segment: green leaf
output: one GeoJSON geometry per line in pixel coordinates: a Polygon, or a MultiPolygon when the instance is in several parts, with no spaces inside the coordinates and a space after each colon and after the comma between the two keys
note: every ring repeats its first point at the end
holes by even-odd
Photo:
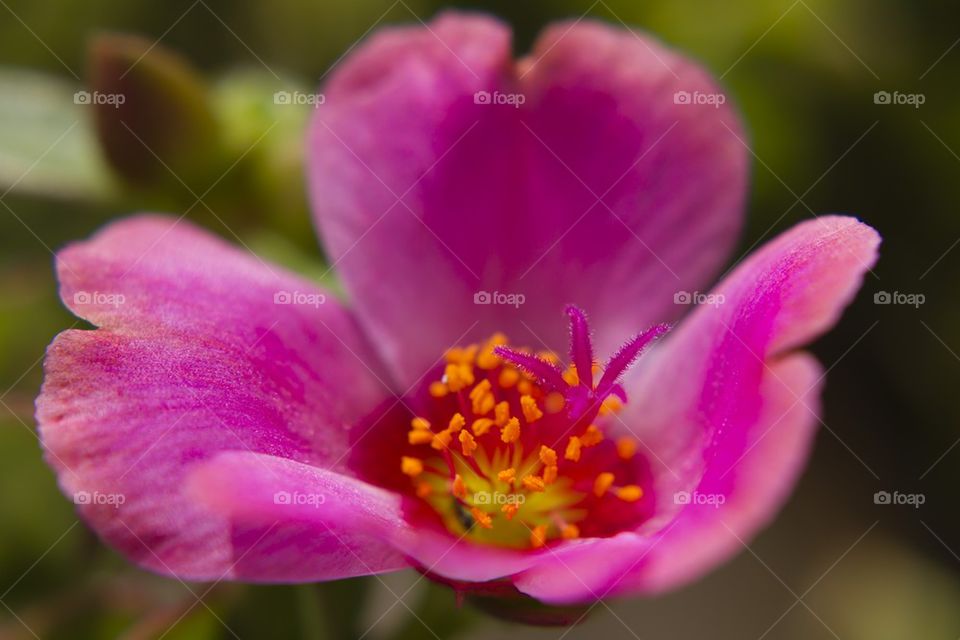
{"type": "Polygon", "coordinates": [[[108,200],[115,196],[117,190],[99,150],[92,128],[92,113],[83,105],[74,103],[75,87],[55,76],[7,68],[0,68],[0,193],[11,191],[69,199],[108,200]]]}

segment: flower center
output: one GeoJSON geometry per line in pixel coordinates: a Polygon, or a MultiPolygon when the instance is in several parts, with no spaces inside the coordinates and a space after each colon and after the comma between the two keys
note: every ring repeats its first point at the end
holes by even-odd
{"type": "Polygon", "coordinates": [[[648,343],[667,329],[657,326],[628,341],[602,369],[594,362],[586,318],[577,307],[567,308],[571,323],[571,364],[561,369],[556,353],[510,349],[506,335],[496,334],[483,343],[449,349],[441,378],[429,384],[429,409],[413,419],[407,437],[412,449],[400,459],[401,472],[410,478],[416,496],[435,510],[451,533],[482,543],[517,548],[539,548],[553,540],[614,534],[618,524],[635,522],[646,509],[640,508],[644,499],[644,467],[637,463],[638,440],[629,435],[609,439],[602,425],[614,418],[627,397],[617,381],[648,343]]]}

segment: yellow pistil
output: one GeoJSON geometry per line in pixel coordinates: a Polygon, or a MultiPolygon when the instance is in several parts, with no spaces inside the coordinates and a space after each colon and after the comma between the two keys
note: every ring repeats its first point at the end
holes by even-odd
{"type": "Polygon", "coordinates": [[[462,500],[465,500],[467,495],[466,486],[461,475],[460,474],[456,474],[452,483],[452,494],[456,497],[462,500]]]}
{"type": "Polygon", "coordinates": [[[501,440],[505,443],[512,443],[517,441],[520,436],[520,427],[519,420],[515,417],[510,419],[507,423],[501,430],[501,440]]]}
{"type": "Polygon", "coordinates": [[[565,539],[575,539],[580,537],[580,530],[576,525],[572,524],[565,524],[561,529],[561,536],[565,539]]]}
{"type": "Polygon", "coordinates": [[[580,439],[575,436],[570,436],[565,452],[565,459],[576,462],[580,460],[582,445],[580,439]]]}
{"type": "Polygon", "coordinates": [[[497,472],[498,479],[509,484],[513,483],[515,479],[515,469],[513,467],[497,472]]]}
{"type": "Polygon", "coordinates": [[[487,433],[494,424],[493,420],[486,418],[481,418],[476,420],[472,423],[471,428],[475,436],[479,437],[487,433]]]}
{"type": "Polygon", "coordinates": [[[545,488],[545,481],[540,477],[532,475],[527,475],[522,480],[523,487],[534,492],[542,492],[545,488]]]}
{"type": "Polygon", "coordinates": [[[470,512],[475,522],[480,526],[487,529],[493,529],[492,521],[492,517],[487,513],[475,507],[471,507],[470,512]]]}
{"type": "Polygon", "coordinates": [[[521,408],[525,419],[527,423],[532,423],[543,417],[543,413],[537,405],[533,397],[529,395],[523,395],[520,399],[521,408]]]}
{"type": "Polygon", "coordinates": [[[579,437],[580,442],[583,447],[591,447],[600,443],[603,439],[603,433],[594,425],[589,425],[584,434],[579,437]]]}
{"type": "Polygon", "coordinates": [[[596,497],[603,497],[614,482],[614,474],[609,472],[603,472],[598,475],[594,483],[594,493],[596,497]]]}
{"type": "Polygon", "coordinates": [[[547,532],[547,527],[544,525],[537,525],[531,530],[530,543],[533,548],[540,548],[544,546],[546,542],[547,532]]]}
{"type": "Polygon", "coordinates": [[[636,485],[626,485],[615,490],[615,495],[620,499],[626,502],[635,502],[644,496],[642,488],[636,485]]]}
{"type": "Polygon", "coordinates": [[[473,436],[466,429],[459,432],[459,440],[461,444],[462,451],[464,456],[470,457],[477,448],[478,446],[473,436]]]}
{"type": "Polygon", "coordinates": [[[502,401],[495,406],[494,415],[494,421],[497,426],[501,427],[505,425],[510,418],[510,409],[508,401],[502,401]]]}
{"type": "Polygon", "coordinates": [[[402,473],[411,477],[415,477],[419,475],[423,472],[423,463],[420,459],[407,456],[401,456],[401,469],[402,473]]]}
{"type": "Polygon", "coordinates": [[[628,436],[624,436],[616,440],[616,447],[618,455],[621,459],[628,460],[634,457],[637,451],[637,441],[628,436]]]}
{"type": "Polygon", "coordinates": [[[448,430],[452,433],[458,433],[462,430],[466,423],[465,417],[459,413],[455,413],[451,418],[448,424],[448,430]]]}

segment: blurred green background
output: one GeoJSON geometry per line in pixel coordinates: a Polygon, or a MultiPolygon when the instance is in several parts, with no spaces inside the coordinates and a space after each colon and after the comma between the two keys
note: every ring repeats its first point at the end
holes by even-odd
{"type": "Polygon", "coordinates": [[[75,322],[57,300],[51,251],[132,210],[161,209],[183,214],[229,239],[309,274],[324,271],[303,198],[300,136],[309,109],[276,109],[272,91],[300,86],[309,91],[342,53],[374,25],[427,19],[446,4],[424,0],[298,1],[0,0],[0,515],[0,638],[333,638],[530,637],[947,639],[960,637],[960,519],[956,518],[960,411],[956,389],[960,371],[960,210],[960,11],[954,3],[877,0],[656,0],[545,1],[452,3],[494,13],[514,25],[519,53],[551,19],[584,16],[641,27],[703,62],[725,84],[743,111],[755,153],[749,219],[738,254],[813,213],[852,212],[880,230],[885,239],[880,263],[840,325],[814,348],[829,370],[823,428],[810,467],[781,517],[734,560],[698,583],[658,599],[613,601],[571,631],[513,628],[467,609],[457,610],[452,594],[409,573],[323,585],[265,587],[188,585],[142,573],[99,544],[55,487],[54,476],[41,460],[33,423],[33,401],[41,381],[40,358],[52,337],[75,322]],[[125,167],[147,162],[143,176],[112,172],[96,137],[91,108],[71,99],[96,71],[87,64],[91,38],[102,32],[137,33],[156,46],[149,60],[175,52],[183,59],[156,73],[170,73],[167,99],[186,110],[203,132],[206,117],[218,123],[205,156],[174,148],[170,158],[192,158],[184,184],[150,170],[148,158],[128,158],[125,167]],[[924,494],[922,507],[874,504],[873,493],[882,490],[924,494]],[[874,304],[877,292],[923,294],[920,306],[874,304]],[[923,105],[876,104],[877,91],[923,95],[923,105]]]}

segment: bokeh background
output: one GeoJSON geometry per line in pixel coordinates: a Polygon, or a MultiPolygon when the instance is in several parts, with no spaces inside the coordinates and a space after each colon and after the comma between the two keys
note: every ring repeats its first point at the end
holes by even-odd
{"type": "Polygon", "coordinates": [[[52,336],[76,322],[57,299],[51,252],[124,213],[151,208],[181,213],[221,235],[308,274],[323,273],[324,260],[305,212],[299,135],[310,107],[278,109],[271,99],[276,89],[313,88],[340,55],[377,24],[425,20],[448,4],[426,0],[276,0],[240,3],[223,0],[0,0],[0,521],[0,638],[333,638],[532,637],[947,639],[960,638],[960,528],[955,487],[960,476],[960,307],[957,300],[960,264],[960,12],[955,4],[912,0],[596,0],[530,0],[452,4],[494,13],[515,26],[517,51],[524,51],[543,24],[560,17],[585,17],[642,27],[705,63],[739,104],[749,129],[754,157],[750,212],[739,252],[815,213],[851,212],[879,229],[885,239],[880,263],[840,325],[813,349],[829,369],[824,421],[809,468],[779,519],[734,560],[696,584],[657,599],[612,601],[572,630],[518,628],[457,606],[451,593],[408,573],[321,586],[187,585],[141,572],[98,543],[56,488],[53,474],[42,461],[33,423],[33,401],[41,382],[40,359],[52,336]],[[149,57],[173,88],[158,94],[205,132],[204,117],[216,119],[216,136],[184,136],[186,185],[151,169],[142,149],[119,147],[119,172],[108,161],[89,106],[74,104],[73,93],[96,81],[90,45],[102,33],[138,34],[156,45],[149,57]],[[877,491],[921,494],[923,506],[874,504],[877,491]],[[877,104],[877,91],[922,96],[922,104],[877,104]],[[923,304],[875,304],[882,292],[922,295],[923,304]],[[169,51],[183,59],[164,68],[169,51]]]}

